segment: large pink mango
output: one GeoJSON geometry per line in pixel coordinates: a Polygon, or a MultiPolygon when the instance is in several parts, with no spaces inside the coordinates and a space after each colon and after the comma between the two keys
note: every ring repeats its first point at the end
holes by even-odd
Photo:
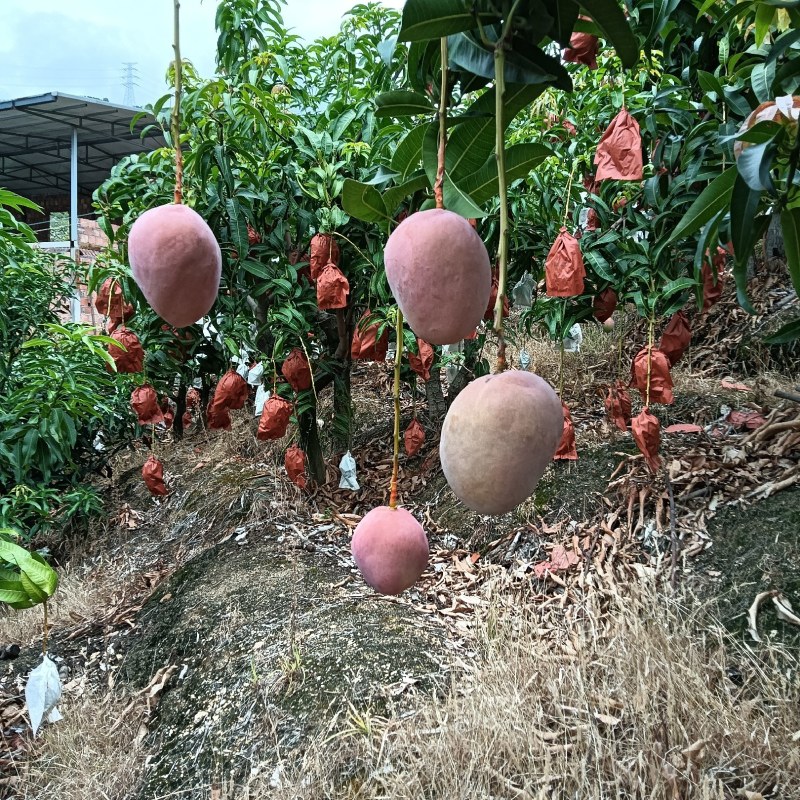
{"type": "Polygon", "coordinates": [[[221,251],[212,231],[202,218],[193,210],[182,204],[170,204],[156,207],[143,213],[132,225],[128,241],[128,251],[132,274],[147,300],[156,313],[173,326],[178,328],[191,325],[209,312],[217,297],[221,273],[221,251]]]}
{"type": "Polygon", "coordinates": [[[392,232],[386,244],[384,258],[387,277],[392,293],[410,327],[418,337],[433,344],[452,344],[471,335],[482,318],[488,304],[491,288],[491,270],[488,253],[481,239],[465,218],[447,210],[431,209],[411,214],[392,232]]]}
{"type": "Polygon", "coordinates": [[[564,421],[561,403],[551,386],[537,375],[523,371],[512,370],[479,378],[467,386],[456,398],[447,413],[441,433],[440,458],[444,474],[455,495],[471,509],[481,514],[502,514],[512,510],[532,494],[538,481],[552,460],[563,432],[564,421]]]}
{"type": "Polygon", "coordinates": [[[427,539],[419,522],[407,511],[401,508],[393,509],[387,506],[379,506],[368,512],[358,524],[351,541],[351,551],[357,566],[366,582],[379,592],[389,595],[396,595],[413,585],[419,578],[427,566],[429,551],[427,539]]]}

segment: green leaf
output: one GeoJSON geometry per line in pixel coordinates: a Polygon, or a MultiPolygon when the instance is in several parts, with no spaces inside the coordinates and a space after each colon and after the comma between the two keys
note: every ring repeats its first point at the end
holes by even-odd
{"type": "Polygon", "coordinates": [[[402,24],[398,39],[405,42],[422,41],[436,39],[456,33],[477,28],[476,16],[485,24],[498,20],[498,16],[492,12],[481,11],[473,16],[471,0],[406,0],[403,9],[402,24]]]}
{"type": "Polygon", "coordinates": [[[756,218],[761,198],[761,193],[750,188],[740,173],[735,183],[731,199],[731,214],[730,229],[735,258],[734,263],[734,273],[740,305],[750,313],[754,313],[746,294],[746,280],[747,264],[759,235],[758,227],[754,222],[756,218]]]}
{"type": "Polygon", "coordinates": [[[487,215],[472,199],[467,193],[466,193],[445,174],[443,189],[443,199],[445,208],[466,218],[481,218],[487,215]]]}
{"type": "Polygon", "coordinates": [[[773,62],[756,64],[751,73],[751,82],[753,90],[759,103],[763,103],[771,99],[772,93],[771,87],[775,76],[775,63],[773,62]]]}
{"type": "Polygon", "coordinates": [[[430,115],[436,112],[436,108],[432,104],[427,97],[416,92],[408,91],[393,91],[383,93],[376,98],[376,117],[401,117],[422,114],[430,115]]]}
{"type": "Polygon", "coordinates": [[[384,222],[391,219],[379,191],[373,186],[347,178],[344,183],[342,194],[342,205],[346,213],[351,216],[366,222],[384,222]]]}
{"type": "Polygon", "coordinates": [[[422,155],[422,142],[430,125],[437,129],[436,123],[425,123],[409,131],[399,143],[392,158],[391,166],[403,179],[411,172],[417,168],[420,163],[422,155]]]}
{"type": "Polygon", "coordinates": [[[726,208],[730,200],[734,183],[738,174],[736,167],[732,166],[723,172],[705,188],[692,204],[678,224],[666,243],[668,244],[691,235],[695,233],[716,214],[726,208]]]}
{"type": "Polygon", "coordinates": [[[781,224],[786,254],[787,264],[792,282],[796,291],[800,296],[800,208],[783,209],[781,216],[781,224]]]}
{"type": "Polygon", "coordinates": [[[581,0],[580,4],[600,29],[603,35],[613,46],[624,67],[631,68],[638,62],[640,54],[639,43],[628,22],[617,0],[581,0]]]}
{"type": "Polygon", "coordinates": [[[756,8],[755,25],[755,44],[759,48],[769,32],[776,11],[774,7],[771,7],[764,3],[760,3],[756,8]]]}
{"type": "MultiPolygon", "coordinates": [[[[505,153],[506,167],[506,176],[508,184],[517,179],[527,177],[529,173],[550,156],[554,154],[552,150],[544,145],[531,143],[523,143],[508,148],[505,153]]],[[[459,182],[459,185],[479,206],[498,194],[498,175],[496,158],[490,157],[481,169],[459,182]]]]}
{"type": "Polygon", "coordinates": [[[249,259],[243,259],[240,263],[242,268],[249,273],[261,279],[270,279],[272,276],[270,269],[265,265],[259,262],[249,259]]]}
{"type": "Polygon", "coordinates": [[[407,181],[384,192],[383,197],[384,206],[390,213],[394,211],[399,204],[406,198],[418,191],[428,188],[430,184],[426,174],[422,173],[408,181],[407,181]]]}
{"type": "Polygon", "coordinates": [[[800,319],[796,319],[784,325],[775,332],[763,340],[768,344],[774,345],[790,343],[800,338],[800,319]]]}
{"type": "Polygon", "coordinates": [[[737,164],[739,173],[750,188],[757,192],[766,191],[774,194],[775,188],[770,173],[773,164],[778,151],[777,139],[780,134],[769,140],[760,144],[754,144],[743,150],[737,164]]]}
{"type": "MultiPolygon", "coordinates": [[[[482,168],[495,147],[495,87],[487,91],[473,104],[461,123],[455,128],[449,139],[446,155],[446,168],[449,175],[457,182],[482,168]]],[[[504,104],[503,123],[506,128],[516,115],[536,99],[546,88],[545,84],[531,85],[508,84],[504,94],[504,104]]]]}

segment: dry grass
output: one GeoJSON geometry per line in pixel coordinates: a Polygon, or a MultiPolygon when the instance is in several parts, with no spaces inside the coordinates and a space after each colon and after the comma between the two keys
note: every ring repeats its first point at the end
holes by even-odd
{"type": "Polygon", "coordinates": [[[144,757],[137,741],[138,723],[133,716],[110,734],[112,724],[125,706],[116,696],[97,697],[86,694],[81,697],[69,696],[58,706],[65,719],[54,724],[46,725],[31,754],[24,774],[18,776],[14,786],[18,800],[43,800],[48,797],[63,800],[120,800],[129,796],[138,779],[144,757]]]}
{"type": "Polygon", "coordinates": [[[601,619],[588,608],[584,622],[570,627],[562,621],[545,636],[534,609],[528,615],[489,624],[483,630],[483,651],[476,673],[444,700],[427,703],[411,718],[388,721],[353,713],[307,751],[301,763],[285,769],[279,787],[266,765],[264,783],[250,787],[241,796],[282,800],[315,800],[319,798],[464,800],[489,797],[531,800],[642,798],[653,800],[725,800],[732,797],[800,799],[800,690],[796,661],[773,648],[757,655],[713,626],[703,626],[675,600],[651,593],[637,600],[617,598],[615,610],[601,619]],[[741,687],[725,673],[731,668],[744,678],[741,687]]]}
{"type": "MultiPolygon", "coordinates": [[[[73,570],[69,566],[59,573],[58,589],[48,604],[48,624],[50,632],[68,626],[105,608],[118,580],[116,571],[107,574],[95,565],[73,570]]],[[[29,609],[17,610],[6,608],[0,610],[0,643],[15,643],[22,646],[41,639],[43,628],[43,607],[39,605],[29,609]]]]}

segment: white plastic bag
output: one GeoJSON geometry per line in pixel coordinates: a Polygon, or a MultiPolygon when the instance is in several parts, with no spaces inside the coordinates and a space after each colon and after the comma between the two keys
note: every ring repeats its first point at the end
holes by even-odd
{"type": "Polygon", "coordinates": [[[250,369],[245,377],[248,384],[252,386],[259,386],[261,383],[264,371],[264,367],[262,363],[258,362],[252,369],[250,369]]]}
{"type": "Polygon", "coordinates": [[[575,324],[570,328],[569,333],[563,340],[564,351],[574,353],[580,352],[580,348],[583,340],[583,335],[582,330],[579,324],[575,324]]]}
{"type": "Polygon", "coordinates": [[[515,307],[531,307],[532,303],[533,290],[535,285],[531,273],[526,271],[522,277],[512,289],[512,298],[515,307]]]}
{"type": "Polygon", "coordinates": [[[242,362],[237,366],[236,371],[242,378],[247,379],[249,371],[249,367],[246,362],[242,362]]]}
{"type": "Polygon", "coordinates": [[[259,385],[255,397],[254,415],[258,417],[262,414],[263,408],[271,393],[262,386],[264,385],[259,385]]]}
{"type": "Polygon", "coordinates": [[[62,689],[58,670],[55,664],[49,657],[45,655],[41,664],[30,672],[25,688],[25,696],[34,737],[44,717],[50,723],[63,719],[56,707],[61,697],[62,689]]]}
{"type": "Polygon", "coordinates": [[[341,474],[339,488],[357,491],[360,489],[356,476],[356,461],[348,450],[341,460],[339,467],[341,474]]]}
{"type": "Polygon", "coordinates": [[[519,363],[520,369],[527,371],[531,365],[531,358],[529,353],[525,349],[521,349],[519,353],[519,363]]]}

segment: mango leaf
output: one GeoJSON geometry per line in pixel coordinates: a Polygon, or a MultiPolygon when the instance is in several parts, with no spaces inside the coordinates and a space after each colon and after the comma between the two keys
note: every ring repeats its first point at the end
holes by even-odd
{"type": "Polygon", "coordinates": [[[384,192],[383,197],[384,206],[389,212],[393,212],[396,208],[404,199],[418,191],[428,188],[430,185],[427,175],[423,172],[411,179],[384,192]]]}
{"type": "Polygon", "coordinates": [[[781,214],[781,224],[784,241],[788,269],[796,292],[800,295],[800,208],[784,209],[781,214]]]}
{"type": "MultiPolygon", "coordinates": [[[[449,139],[446,156],[446,167],[449,175],[457,182],[482,168],[495,146],[495,88],[492,87],[473,103],[463,120],[454,130],[449,139]]],[[[508,84],[504,94],[503,124],[506,128],[516,115],[531,103],[547,88],[545,84],[528,85],[508,84]]]]}
{"type": "Polygon", "coordinates": [[[692,204],[678,224],[666,243],[671,243],[695,233],[714,216],[728,206],[737,174],[736,166],[731,166],[723,172],[705,188],[692,204]]]}
{"type": "Polygon", "coordinates": [[[619,3],[615,0],[581,0],[580,4],[600,29],[603,35],[613,46],[624,67],[631,68],[638,62],[640,53],[638,40],[629,25],[619,3]]]}
{"type": "Polygon", "coordinates": [[[766,191],[775,194],[775,189],[770,172],[775,158],[778,152],[777,135],[766,142],[755,144],[743,150],[737,164],[739,173],[750,188],[757,192],[766,191]]]}
{"type": "Polygon", "coordinates": [[[380,192],[374,186],[347,178],[344,183],[342,194],[342,205],[346,213],[353,217],[366,222],[378,223],[387,221],[391,218],[387,211],[380,192]]]}
{"type": "Polygon", "coordinates": [[[472,199],[469,195],[462,190],[449,176],[445,175],[443,187],[443,200],[445,208],[466,218],[481,218],[487,215],[472,199]]]}
{"type": "Polygon", "coordinates": [[[400,117],[435,113],[436,109],[424,95],[409,91],[393,91],[383,93],[376,98],[376,108],[375,113],[376,117],[400,117]]]}
{"type": "Polygon", "coordinates": [[[784,325],[775,332],[764,339],[765,343],[773,345],[784,344],[800,339],[800,319],[796,319],[784,325]]]}
{"type": "Polygon", "coordinates": [[[761,198],[761,192],[751,189],[740,173],[735,183],[731,199],[731,216],[730,229],[735,258],[734,265],[734,276],[736,281],[738,298],[741,306],[750,313],[755,313],[746,295],[746,280],[747,264],[758,237],[758,226],[754,224],[757,214],[761,198]]]}
{"type": "Polygon", "coordinates": [[[0,562],[10,565],[11,570],[3,569],[3,577],[7,579],[9,571],[15,573],[15,579],[0,581],[0,599],[15,608],[29,607],[45,600],[54,593],[58,582],[57,574],[38,553],[31,553],[4,537],[13,536],[14,532],[7,529],[0,529],[0,562]]]}
{"type": "Polygon", "coordinates": [[[499,20],[496,13],[486,11],[472,12],[473,3],[469,0],[406,0],[403,9],[402,22],[398,40],[405,42],[421,41],[439,38],[463,31],[474,29],[478,27],[476,19],[480,19],[483,24],[489,24],[499,20]]]}
{"type": "Polygon", "coordinates": [[[419,166],[422,156],[422,146],[424,137],[430,126],[438,131],[437,123],[424,123],[409,131],[398,144],[391,161],[391,168],[403,179],[419,166]]]}
{"type": "MultiPolygon", "coordinates": [[[[506,176],[508,184],[519,178],[525,178],[534,169],[553,153],[551,149],[541,144],[523,143],[508,148],[505,153],[506,165],[506,176]]],[[[498,175],[496,158],[490,157],[481,169],[459,182],[459,186],[479,205],[484,203],[498,194],[498,175]]]]}

